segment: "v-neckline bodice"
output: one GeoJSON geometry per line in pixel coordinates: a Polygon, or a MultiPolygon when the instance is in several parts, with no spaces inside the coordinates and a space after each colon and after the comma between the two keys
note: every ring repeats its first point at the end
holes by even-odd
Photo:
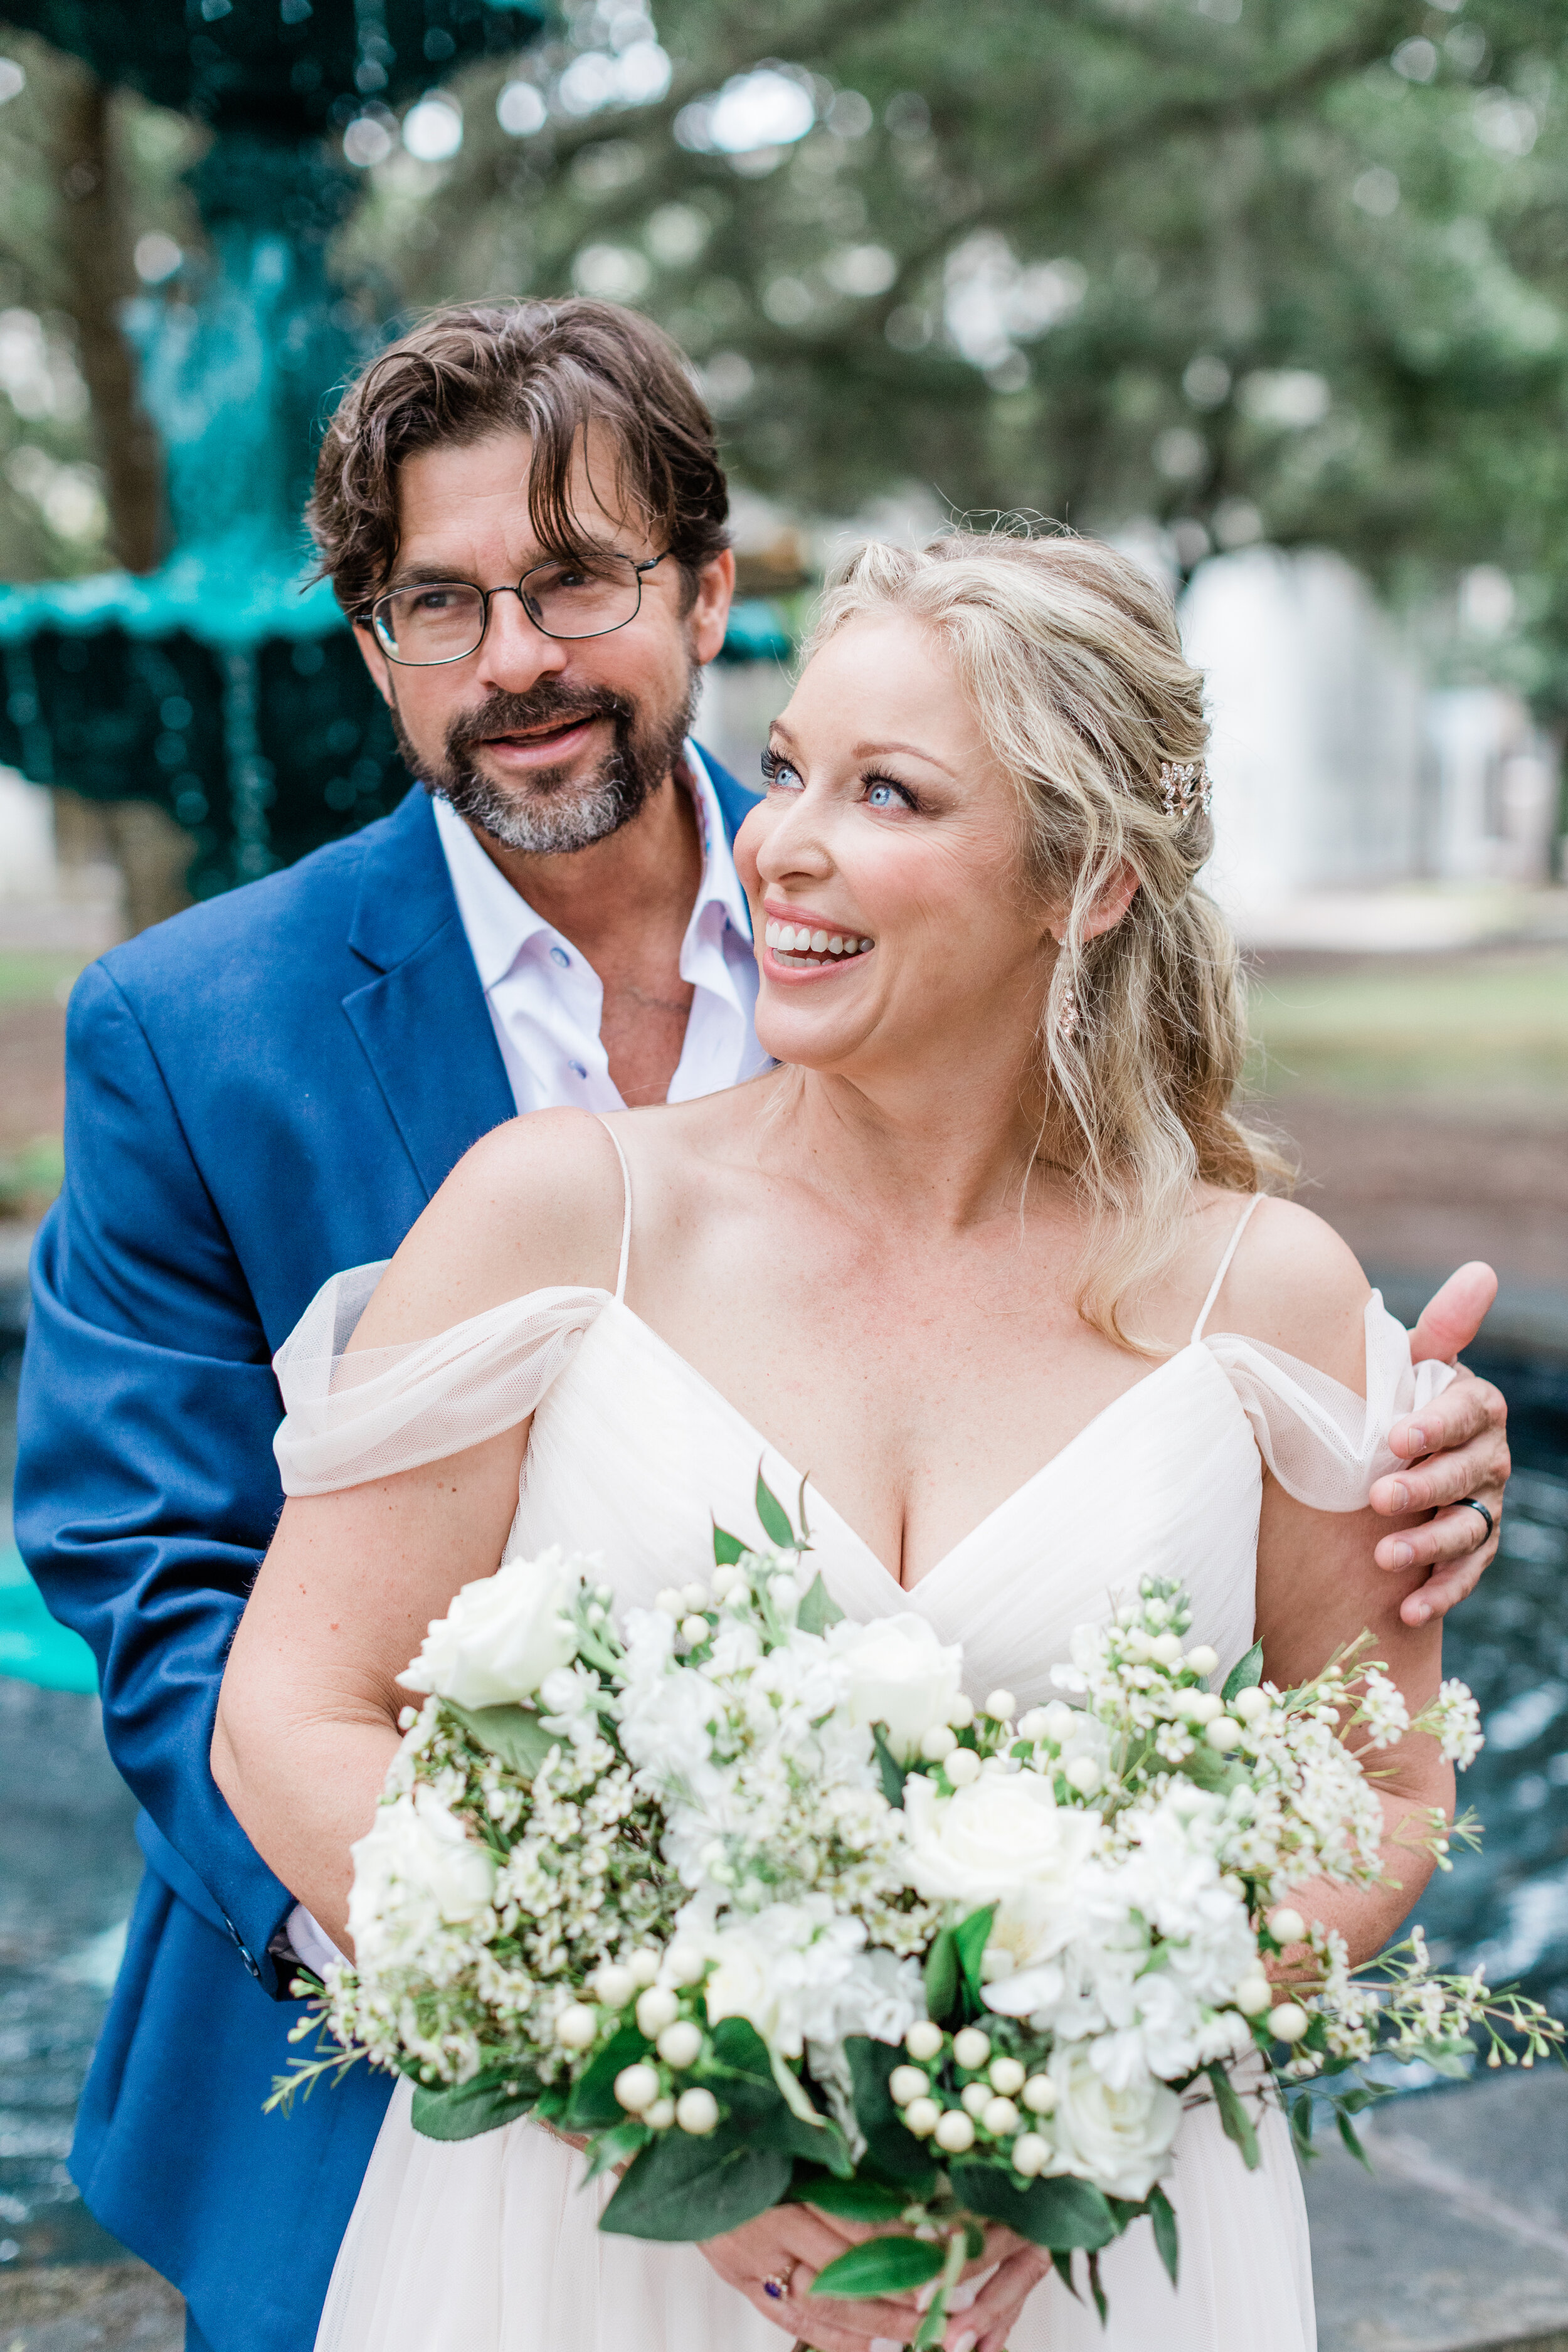
{"type": "Polygon", "coordinates": [[[892,1591],[907,1603],[924,1591],[963,1554],[1016,1508],[1037,1499],[1038,1489],[1066,1461],[1144,1392],[1193,1359],[1203,1359],[1215,1374],[1234,1407],[1235,1396],[1205,1340],[1194,1339],[1118,1394],[1086,1422],[1066,1443],[988,1511],[912,1584],[905,1585],[876,1550],[822,1492],[746,1414],[680,1351],[620,1297],[606,1294],[605,1314],[618,1317],[676,1369],[718,1413],[745,1433],[763,1455],[771,1454],[787,1475],[794,1493],[805,1488],[814,1508],[830,1517],[838,1534],[860,1553],[892,1591]]]}

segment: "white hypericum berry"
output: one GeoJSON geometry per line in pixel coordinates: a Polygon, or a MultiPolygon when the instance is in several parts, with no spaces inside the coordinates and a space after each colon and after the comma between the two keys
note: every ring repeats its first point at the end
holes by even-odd
{"type": "Polygon", "coordinates": [[[929,2137],[934,2133],[943,2113],[936,2101],[928,2096],[913,2100],[903,2112],[902,2119],[907,2129],[914,2136],[921,2138],[929,2137]]]}
{"type": "Polygon", "coordinates": [[[1305,1941],[1308,1933],[1307,1925],[1300,1912],[1290,1906],[1285,1906],[1279,1908],[1271,1915],[1268,1923],[1271,1933],[1283,1948],[1305,1941]]]}
{"type": "Polygon", "coordinates": [[[687,1610],[700,1612],[708,1606],[710,1598],[710,1588],[700,1581],[693,1580],[681,1589],[681,1597],[687,1610]]]}
{"type": "Polygon", "coordinates": [[[1065,1776],[1069,1785],[1078,1792],[1087,1797],[1094,1795],[1101,1786],[1102,1775],[1100,1767],[1094,1758],[1084,1755],[1074,1759],[1065,1767],[1065,1776]]]}
{"type": "Polygon", "coordinates": [[[1236,2004],[1245,2016],[1251,2017],[1259,2015],[1269,2007],[1273,2000],[1273,1989],[1265,1976],[1259,1975],[1247,1977],[1237,1986],[1234,1996],[1236,2004]]]}
{"type": "Polygon", "coordinates": [[[962,1692],[953,1701],[948,1711],[947,1720],[950,1727],[957,1732],[972,1727],[975,1713],[973,1702],[962,1692]]]}
{"type": "Polygon", "coordinates": [[[665,2131],[671,2127],[676,2118],[676,2103],[672,2097],[666,2095],[657,2099],[644,2110],[641,2120],[655,2131],[665,2131]]]}
{"type": "Polygon", "coordinates": [[[1179,1664],[1183,1654],[1180,1637],[1170,1632],[1164,1632],[1149,1643],[1149,1654],[1152,1661],[1168,1668],[1173,1668],[1179,1664]]]}
{"type": "Polygon", "coordinates": [[[1015,1695],[1007,1689],[999,1687],[989,1695],[985,1702],[984,1714],[993,1720],[999,1722],[1010,1721],[1016,1713],[1017,1704],[1015,1695]]]}
{"type": "Polygon", "coordinates": [[[597,2033],[597,2020],[592,2009],[581,2003],[574,2002],[562,2011],[556,2021],[555,2034],[557,2041],[564,2047],[571,2050],[582,2050],[590,2047],[597,2033]]]}
{"type": "Polygon", "coordinates": [[[981,1759],[973,1749],[958,1748],[947,1758],[943,1768],[952,1785],[956,1789],[970,1786],[979,1779],[982,1768],[981,1759]]]}
{"type": "Polygon", "coordinates": [[[971,2116],[979,2119],[992,2102],[994,2095],[986,2083],[979,2081],[965,2085],[960,2095],[963,2106],[971,2116]]]}
{"type": "Polygon", "coordinates": [[[1056,2106],[1058,2095],[1056,2084],[1049,2075],[1042,2073],[1029,2077],[1024,2086],[1022,2094],[1023,2104],[1033,2114],[1043,2116],[1050,2114],[1056,2106]]]}
{"type": "Polygon", "coordinates": [[[714,1599],[721,1604],[726,1603],[737,1590],[745,1588],[746,1580],[733,1565],[726,1564],[716,1569],[711,1580],[711,1590],[714,1599]]]}
{"type": "Polygon", "coordinates": [[[1044,2170],[1051,2157],[1050,2144],[1040,2135],[1026,2131],[1015,2141],[1011,2153],[1013,2167],[1026,2178],[1036,2178],[1044,2170]]]}
{"type": "Polygon", "coordinates": [[[656,1985],[647,1988],[638,1997],[636,2012],[638,2029],[649,2039],[654,2039],[679,2015],[679,2004],[676,1995],[667,1987],[656,1985]]]}
{"type": "Polygon", "coordinates": [[[956,1735],[945,1723],[930,1727],[923,1735],[920,1744],[920,1755],[927,1761],[944,1762],[953,1752],[957,1746],[956,1735]]]}
{"type": "Polygon", "coordinates": [[[1222,1715],[1205,1725],[1204,1737],[1208,1745],[1219,1752],[1226,1753],[1235,1749],[1242,1736],[1242,1727],[1232,1717],[1222,1715]]]}
{"type": "Polygon", "coordinates": [[[1272,2010],[1268,2017],[1269,2029],[1277,2038],[1287,2042],[1293,2043],[1302,2039],[1310,2029],[1310,2020],[1307,2011],[1298,2003],[1287,2000],[1272,2010]]]}
{"type": "Polygon", "coordinates": [[[631,1954],[626,1963],[637,1985],[642,1987],[652,1985],[660,1973],[660,1958],[658,1953],[647,1948],[642,1948],[631,1954]]]}
{"type": "Polygon", "coordinates": [[[654,1605],[656,1610],[677,1619],[687,1613],[681,1593],[677,1588],[664,1588],[657,1593],[654,1605]]]}
{"type": "Polygon", "coordinates": [[[629,2002],[637,1990],[637,1982],[630,1969],[616,1963],[605,1962],[595,1972],[591,1981],[597,1999],[606,2006],[617,2010],[623,2008],[629,2002]]]}
{"type": "Polygon", "coordinates": [[[656,2045],[660,2057],[674,2069],[680,2071],[695,2063],[702,2049],[702,2035],[700,2027],[693,2021],[679,2020],[660,2032],[656,2045]]]}
{"type": "Polygon", "coordinates": [[[695,1644],[706,1640],[710,1631],[706,1618],[692,1612],[682,1619],[679,1629],[684,1639],[689,1643],[695,1644]]]}
{"type": "Polygon", "coordinates": [[[909,2028],[905,2037],[905,2046],[910,2057],[918,2062],[928,2063],[941,2053],[944,2039],[942,2028],[930,2020],[920,2020],[909,2028]]]}
{"type": "Polygon", "coordinates": [[[615,2078],[614,2094],[619,2105],[633,2114],[643,2114],[659,2095],[660,2081],[657,2070],[646,2063],[638,2062],[621,2070],[615,2078]]]}
{"type": "Polygon", "coordinates": [[[900,2064],[892,2070],[889,2078],[889,2092],[895,2105],[905,2107],[913,2100],[929,2093],[930,2087],[929,2077],[921,2068],[912,2064],[900,2064]]]}
{"type": "Polygon", "coordinates": [[[772,1579],[769,1588],[769,1595],[777,1609],[784,1611],[793,1608],[801,1597],[799,1584],[794,1576],[786,1572],[777,1574],[772,1579]]]}
{"type": "Polygon", "coordinates": [[[707,1965],[705,1956],[697,1945],[679,1941],[669,1947],[666,1956],[664,1972],[676,1986],[689,1986],[700,1980],[707,1965]]]}
{"type": "Polygon", "coordinates": [[[1201,1676],[1206,1677],[1216,1672],[1220,1663],[1218,1654],[1207,1643],[1193,1645],[1186,1653],[1186,1664],[1189,1670],[1201,1676]]]}
{"type": "Polygon", "coordinates": [[[959,2031],[953,2039],[953,2055],[958,2065],[967,2071],[977,2071],[986,2064],[991,2053],[991,2042],[986,2033],[976,2026],[967,2026],[959,2031]]]}
{"type": "Polygon", "coordinates": [[[1010,2098],[999,2095],[993,2097],[984,2109],[980,2118],[988,2133],[996,2137],[1007,2137],[1017,2131],[1020,2119],[1018,2109],[1010,2098]]]}
{"type": "Polygon", "coordinates": [[[994,2090],[1006,2096],[1016,2096],[1022,2088],[1026,2079],[1026,2070],[1016,2059],[1005,2055],[993,2059],[988,2070],[989,2079],[994,2090]]]}
{"type": "Polygon", "coordinates": [[[1017,1723],[1016,1728],[1019,1738],[1035,1744],[1048,1737],[1049,1708],[1037,1706],[1026,1711],[1017,1723]]]}
{"type": "Polygon", "coordinates": [[[938,2146],[950,2154],[963,2154],[973,2146],[975,2133],[973,2122],[967,2114],[958,2110],[948,2110],[941,2115],[935,2127],[934,2136],[938,2146]]]}
{"type": "Polygon", "coordinates": [[[693,2136],[705,2136],[716,2127],[720,2119],[718,2104],[712,2093],[700,2085],[683,2092],[676,2103],[675,2119],[680,2129],[693,2136]]]}

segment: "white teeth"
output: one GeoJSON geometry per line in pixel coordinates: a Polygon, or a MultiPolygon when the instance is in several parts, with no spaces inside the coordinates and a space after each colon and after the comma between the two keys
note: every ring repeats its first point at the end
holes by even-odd
{"type": "Polygon", "coordinates": [[[859,942],[859,948],[861,951],[868,952],[874,947],[874,941],[868,938],[862,938],[859,942]]]}
{"type": "Polygon", "coordinates": [[[810,945],[813,951],[818,954],[826,952],[827,947],[828,934],[824,930],[819,929],[811,933],[810,945]]]}
{"type": "Polygon", "coordinates": [[[846,942],[841,936],[834,935],[827,940],[827,949],[829,953],[836,956],[841,956],[845,950],[846,942]]]}
{"type": "Polygon", "coordinates": [[[780,927],[776,921],[770,919],[764,927],[764,942],[769,948],[777,946],[780,927]]]}
{"type": "Polygon", "coordinates": [[[805,957],[853,957],[872,948],[871,939],[827,932],[825,929],[811,929],[771,918],[764,926],[764,944],[781,955],[805,957]]]}

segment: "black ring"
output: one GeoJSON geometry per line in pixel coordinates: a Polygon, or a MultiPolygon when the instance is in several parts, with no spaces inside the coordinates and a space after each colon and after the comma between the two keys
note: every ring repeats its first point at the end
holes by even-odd
{"type": "Polygon", "coordinates": [[[1468,1497],[1459,1498],[1455,1507],[1468,1507],[1477,1511],[1486,1522],[1489,1540],[1495,1532],[1496,1523],[1492,1513],[1484,1505],[1475,1498],[1468,1497]]]}

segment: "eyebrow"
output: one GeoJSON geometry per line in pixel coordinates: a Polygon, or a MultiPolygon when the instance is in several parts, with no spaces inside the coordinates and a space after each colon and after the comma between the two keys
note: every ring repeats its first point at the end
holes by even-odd
{"type": "MultiPolygon", "coordinates": [[[[851,747],[849,757],[859,761],[892,753],[900,753],[915,759],[956,780],[955,772],[933,754],[919,746],[897,741],[879,741],[864,740],[851,747]]],[[[785,744],[794,744],[795,738],[781,718],[772,722],[771,732],[780,737],[785,744]]]]}
{"type": "MultiPolygon", "coordinates": [[[[441,583],[480,585],[473,572],[458,566],[430,562],[396,566],[378,593],[384,594],[402,588],[441,583]]],[[[584,538],[577,548],[568,553],[563,551],[533,554],[521,567],[519,579],[542,563],[572,560],[573,555],[583,557],[616,554],[622,551],[611,544],[584,538]]]]}

